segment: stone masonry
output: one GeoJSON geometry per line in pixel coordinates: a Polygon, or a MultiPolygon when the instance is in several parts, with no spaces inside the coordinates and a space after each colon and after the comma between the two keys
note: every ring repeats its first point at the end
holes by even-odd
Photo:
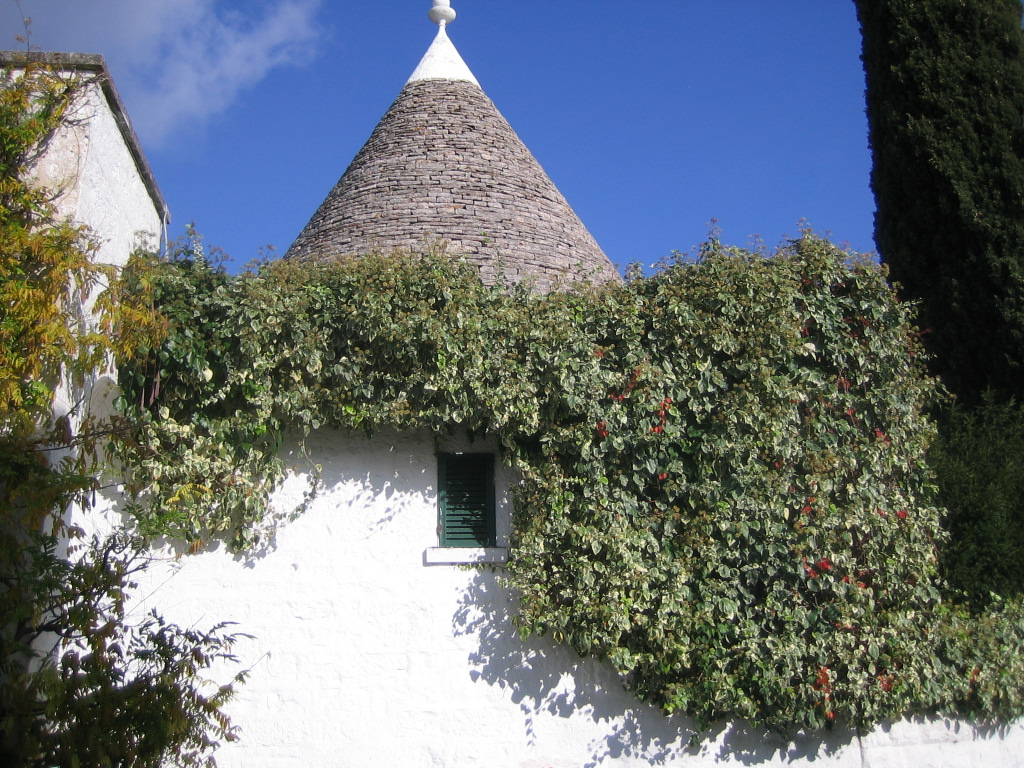
{"type": "Polygon", "coordinates": [[[448,252],[477,267],[485,283],[533,281],[537,290],[544,291],[582,279],[600,282],[620,279],[616,270],[529,150],[479,86],[466,80],[430,79],[407,83],[370,138],[286,254],[287,258],[316,261],[401,248],[419,249],[439,240],[447,243],[448,252]]]}

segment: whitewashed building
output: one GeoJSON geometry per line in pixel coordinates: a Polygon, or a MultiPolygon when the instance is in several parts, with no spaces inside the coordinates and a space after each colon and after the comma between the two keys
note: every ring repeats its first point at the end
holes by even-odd
{"type": "MultiPolygon", "coordinates": [[[[839,731],[789,740],[736,723],[721,724],[691,746],[692,724],[683,717],[668,717],[625,692],[611,667],[542,638],[521,642],[510,622],[515,598],[500,586],[501,563],[508,557],[510,518],[507,490],[515,481],[503,464],[497,443],[416,432],[378,434],[374,439],[326,429],[309,436],[305,446],[323,468],[319,493],[301,517],[282,526],[265,550],[241,557],[216,544],[198,554],[182,556],[172,545],[162,550],[140,586],[137,612],[156,606],[167,619],[189,627],[228,620],[254,637],[237,648],[252,675],[228,709],[242,737],[216,754],[223,768],[550,768],[745,765],[944,768],[1024,764],[1024,729],[1019,723],[994,733],[954,721],[898,722],[864,736],[839,731]],[[469,494],[469,519],[447,500],[457,492],[469,494]]],[[[479,268],[483,280],[534,278],[542,289],[554,288],[582,274],[616,280],[614,268],[482,91],[446,34],[455,14],[446,0],[435,0],[430,19],[439,25],[434,42],[373,136],[291,249],[290,259],[356,257],[365,248],[411,245],[441,236],[479,268]],[[535,194],[537,218],[515,210],[515,199],[535,194]],[[489,246],[498,240],[503,256],[520,253],[519,261],[498,267],[489,246]],[[413,135],[430,139],[411,156],[413,135]],[[472,240],[483,229],[491,237],[472,240]]],[[[129,149],[92,173],[112,186],[86,205],[99,212],[122,207],[118,163],[145,167],[129,149]]],[[[272,501],[284,513],[300,504],[307,487],[307,462],[286,446],[291,471],[272,501]]],[[[147,227],[158,228],[163,213],[158,194],[142,172],[123,209],[144,208],[147,227]]],[[[137,224],[132,221],[96,231],[112,243],[137,224]]]]}

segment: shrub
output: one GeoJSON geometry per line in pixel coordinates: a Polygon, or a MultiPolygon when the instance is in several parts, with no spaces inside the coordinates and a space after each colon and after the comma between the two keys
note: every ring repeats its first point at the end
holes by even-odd
{"type": "Polygon", "coordinates": [[[898,715],[931,697],[929,634],[937,593],[935,543],[941,536],[924,451],[932,431],[921,410],[934,397],[934,383],[923,374],[909,308],[897,302],[880,269],[868,263],[852,263],[827,243],[807,235],[770,259],[710,246],[698,265],[681,265],[628,289],[629,311],[607,305],[595,321],[594,349],[610,384],[588,395],[586,417],[547,431],[528,463],[518,501],[510,581],[522,595],[518,622],[523,633],[549,633],[584,654],[608,658],[641,697],[706,722],[736,715],[779,728],[821,727],[838,716],[859,725],[898,715]]]}
{"type": "Polygon", "coordinates": [[[942,570],[952,589],[963,590],[974,604],[984,606],[994,594],[1014,598],[1024,593],[1024,409],[1012,403],[1001,403],[991,397],[976,407],[953,407],[941,419],[940,436],[928,455],[936,473],[942,505],[949,511],[944,524],[950,535],[943,549],[942,570]]]}
{"type": "Polygon", "coordinates": [[[204,673],[218,660],[234,661],[231,650],[239,635],[224,632],[223,623],[206,632],[169,625],[155,612],[134,627],[126,621],[125,608],[134,575],[147,565],[142,543],[120,534],[103,541],[93,540],[74,561],[60,555],[57,536],[36,533],[1,537],[0,576],[0,761],[5,765],[43,768],[55,765],[161,766],[167,764],[193,766],[210,765],[209,756],[222,740],[235,740],[235,733],[221,709],[245,674],[220,687],[205,682],[204,673]]]}
{"type": "Polygon", "coordinates": [[[1024,128],[1020,106],[1024,99],[1024,38],[1020,0],[854,0],[862,31],[869,137],[873,155],[872,186],[877,204],[875,235],[882,260],[887,263],[904,296],[919,303],[922,326],[931,330],[924,340],[933,355],[931,364],[949,390],[976,404],[987,389],[998,390],[1001,399],[1024,397],[1024,128]]]}
{"type": "Polygon", "coordinates": [[[278,262],[233,278],[207,265],[191,243],[153,279],[154,296],[170,320],[167,342],[123,368],[128,415],[141,427],[121,448],[140,526],[193,541],[226,534],[237,548],[254,547],[274,517],[267,504],[282,470],[276,452],[282,433],[332,426],[372,432],[380,428],[488,431],[498,436],[524,482],[516,491],[513,546],[505,580],[520,596],[515,622],[522,635],[545,634],[585,655],[607,658],[638,696],[705,722],[739,716],[780,729],[825,727],[838,717],[860,726],[920,710],[955,710],[1007,716],[1019,711],[1020,665],[998,670],[998,649],[1016,649],[1014,607],[993,609],[976,633],[958,606],[941,602],[937,554],[944,540],[926,449],[935,431],[924,413],[936,400],[936,383],[925,374],[911,308],[897,301],[883,270],[807,233],[769,258],[710,242],[696,264],[681,262],[623,285],[548,294],[481,285],[475,274],[446,254],[372,256],[316,268],[278,262]]]}

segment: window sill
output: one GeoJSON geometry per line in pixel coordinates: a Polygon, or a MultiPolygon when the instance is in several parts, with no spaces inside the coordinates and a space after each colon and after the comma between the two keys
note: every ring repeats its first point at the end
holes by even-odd
{"type": "Polygon", "coordinates": [[[508,559],[508,548],[504,547],[472,548],[468,547],[434,547],[424,550],[424,565],[494,564],[505,564],[508,559]]]}

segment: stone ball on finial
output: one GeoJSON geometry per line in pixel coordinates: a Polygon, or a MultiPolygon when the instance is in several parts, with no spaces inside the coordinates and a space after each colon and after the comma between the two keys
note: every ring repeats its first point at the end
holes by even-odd
{"type": "Polygon", "coordinates": [[[438,25],[451,23],[456,17],[456,11],[450,7],[450,0],[434,0],[434,4],[428,14],[431,21],[438,25]]]}

